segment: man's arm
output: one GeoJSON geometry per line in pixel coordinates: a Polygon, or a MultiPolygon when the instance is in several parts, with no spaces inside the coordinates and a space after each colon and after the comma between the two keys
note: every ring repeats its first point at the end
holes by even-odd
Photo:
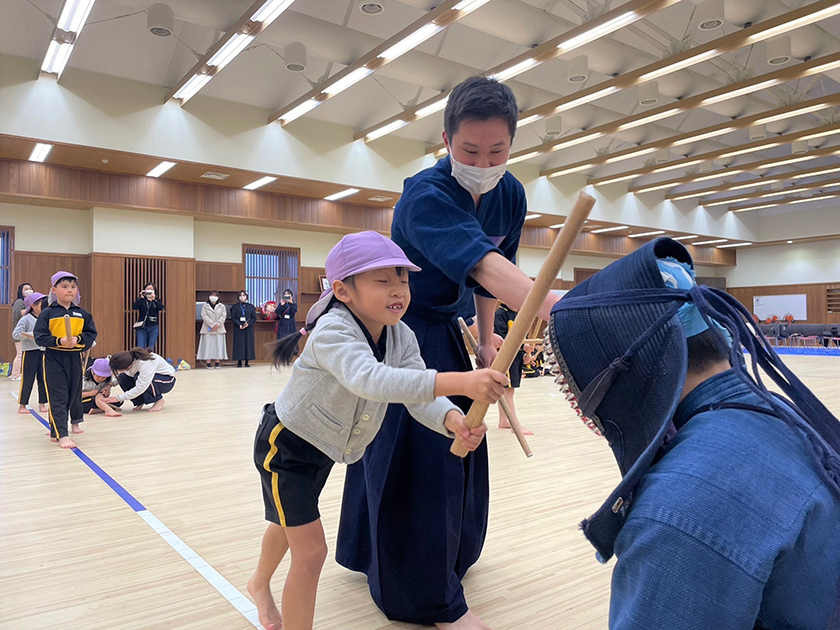
{"type": "MultiPolygon", "coordinates": [[[[518,267],[497,252],[488,252],[471,270],[470,275],[486,289],[513,309],[519,311],[529,291],[533,285],[533,281],[518,267]]],[[[543,320],[548,321],[551,309],[560,298],[554,294],[549,292],[537,314],[543,320]]],[[[492,334],[493,311],[490,315],[489,328],[492,334]]],[[[477,313],[480,334],[482,329],[481,322],[481,315],[477,313]]],[[[478,310],[478,299],[476,302],[478,310]]],[[[480,344],[484,343],[479,339],[480,344]]]]}

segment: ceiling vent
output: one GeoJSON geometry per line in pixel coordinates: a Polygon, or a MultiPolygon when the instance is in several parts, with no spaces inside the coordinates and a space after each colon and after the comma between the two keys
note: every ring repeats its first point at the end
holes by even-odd
{"type": "Polygon", "coordinates": [[[766,52],[767,62],[769,65],[778,66],[784,65],[791,61],[791,37],[785,36],[768,41],[766,45],[766,52]]]}
{"type": "Polygon", "coordinates": [[[651,106],[657,104],[659,101],[659,93],[658,82],[652,81],[640,85],[638,89],[638,94],[639,98],[638,103],[642,106],[651,106]]]}
{"type": "Polygon", "coordinates": [[[697,9],[698,29],[702,31],[711,31],[722,27],[724,23],[724,0],[705,0],[697,9]]]}
{"type": "Polygon", "coordinates": [[[379,202],[383,203],[389,201],[393,199],[392,197],[382,196],[383,195],[378,195],[367,199],[369,200],[367,201],[379,202]]]}
{"type": "Polygon", "coordinates": [[[384,10],[384,6],[380,3],[376,2],[364,2],[359,5],[359,10],[365,15],[369,16],[373,16],[381,14],[384,10]]]}
{"type": "Polygon", "coordinates": [[[299,42],[289,43],[284,49],[285,59],[285,66],[287,70],[294,72],[301,72],[306,69],[307,53],[305,45],[299,42]]]}
{"type": "Polygon", "coordinates": [[[545,134],[548,139],[557,139],[562,133],[562,116],[556,116],[546,119],[545,124],[545,134]]]}
{"type": "Polygon", "coordinates": [[[575,83],[582,83],[586,81],[589,76],[588,59],[586,55],[582,55],[572,60],[568,65],[568,69],[569,73],[567,78],[568,82],[575,83]]]}
{"type": "Polygon", "coordinates": [[[147,27],[150,33],[159,37],[168,37],[173,35],[174,27],[174,14],[172,9],[167,5],[163,3],[157,3],[150,6],[147,11],[147,27]]]}
{"type": "Polygon", "coordinates": [[[756,141],[763,140],[767,138],[767,129],[765,125],[754,125],[749,128],[749,137],[751,141],[756,141]]]}
{"type": "Polygon", "coordinates": [[[226,174],[211,172],[206,172],[199,177],[203,178],[210,179],[219,181],[227,179],[230,175],[226,174]]]}

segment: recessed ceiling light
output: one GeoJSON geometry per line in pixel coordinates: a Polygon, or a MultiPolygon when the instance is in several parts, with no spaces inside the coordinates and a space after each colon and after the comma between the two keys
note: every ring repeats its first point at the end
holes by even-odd
{"type": "Polygon", "coordinates": [[[686,236],[672,237],[673,240],[679,241],[684,240],[693,239],[699,237],[696,235],[684,235],[686,236]]]}
{"type": "Polygon", "coordinates": [[[717,244],[721,243],[725,243],[729,240],[727,239],[716,239],[714,240],[704,241],[692,243],[692,245],[697,246],[717,244]]]}
{"type": "Polygon", "coordinates": [[[560,224],[556,224],[549,226],[552,229],[561,229],[564,227],[565,223],[558,223],[560,224]]]}
{"type": "Polygon", "coordinates": [[[538,214],[529,214],[531,215],[527,215],[524,220],[527,221],[538,218],[541,216],[538,214]]]}
{"type": "Polygon", "coordinates": [[[614,227],[603,228],[597,229],[592,231],[592,233],[603,233],[622,230],[630,228],[627,226],[612,226],[614,227]]]}
{"type": "Polygon", "coordinates": [[[343,191],[341,191],[325,197],[325,200],[333,201],[356,194],[361,190],[354,188],[350,188],[343,191]]]}
{"type": "Polygon", "coordinates": [[[265,176],[243,187],[246,190],[254,190],[261,187],[266,185],[276,180],[277,177],[265,176]]]}
{"type": "Polygon", "coordinates": [[[165,173],[177,164],[175,162],[167,161],[162,161],[155,167],[147,173],[147,177],[151,177],[155,178],[160,176],[165,173]]]}
{"type": "Polygon", "coordinates": [[[791,240],[786,241],[787,244],[791,244],[794,242],[791,240]]]}
{"type": "Polygon", "coordinates": [[[660,235],[666,232],[663,230],[658,230],[654,231],[647,232],[634,234],[629,235],[630,238],[638,238],[643,237],[660,235]]]}
{"type": "Polygon", "coordinates": [[[380,195],[378,195],[367,199],[369,200],[367,201],[381,202],[385,202],[389,201],[393,199],[393,197],[389,197],[380,195]]]}
{"type": "Polygon", "coordinates": [[[50,152],[53,147],[53,144],[37,143],[36,144],[29,158],[29,161],[38,162],[44,162],[44,161],[50,152]]]}

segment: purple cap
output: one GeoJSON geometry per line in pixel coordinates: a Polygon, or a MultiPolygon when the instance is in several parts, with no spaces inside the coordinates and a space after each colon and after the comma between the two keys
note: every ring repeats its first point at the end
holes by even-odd
{"type": "Polygon", "coordinates": [[[24,298],[24,309],[22,313],[25,315],[30,312],[32,306],[36,301],[45,297],[45,295],[38,292],[34,292],[24,298]]]}
{"type": "MultiPolygon", "coordinates": [[[[401,248],[390,239],[376,232],[366,231],[344,236],[338,244],[332,248],[327,257],[325,266],[327,278],[330,285],[336,280],[340,280],[371,270],[394,267],[403,267],[414,272],[422,270],[409,260],[401,248]]],[[[307,312],[306,323],[310,325],[326,308],[334,294],[331,288],[321,294],[320,298],[307,312]]]]}
{"type": "Polygon", "coordinates": [[[111,371],[110,367],[109,360],[105,358],[99,358],[94,361],[92,367],[92,373],[98,376],[106,378],[111,376],[111,371]]]}
{"type": "Polygon", "coordinates": [[[78,278],[73,273],[65,271],[59,271],[53,275],[51,279],[51,286],[53,287],[57,284],[60,279],[69,277],[72,278],[78,282],[78,278]]]}

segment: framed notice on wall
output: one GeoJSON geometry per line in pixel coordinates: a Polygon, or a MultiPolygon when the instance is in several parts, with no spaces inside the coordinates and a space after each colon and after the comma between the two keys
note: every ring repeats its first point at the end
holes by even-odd
{"type": "Polygon", "coordinates": [[[776,316],[782,320],[787,314],[791,314],[795,320],[800,321],[807,320],[807,298],[806,294],[791,294],[789,295],[779,295],[757,296],[753,296],[753,312],[760,320],[764,320],[769,317],[776,316]]]}

